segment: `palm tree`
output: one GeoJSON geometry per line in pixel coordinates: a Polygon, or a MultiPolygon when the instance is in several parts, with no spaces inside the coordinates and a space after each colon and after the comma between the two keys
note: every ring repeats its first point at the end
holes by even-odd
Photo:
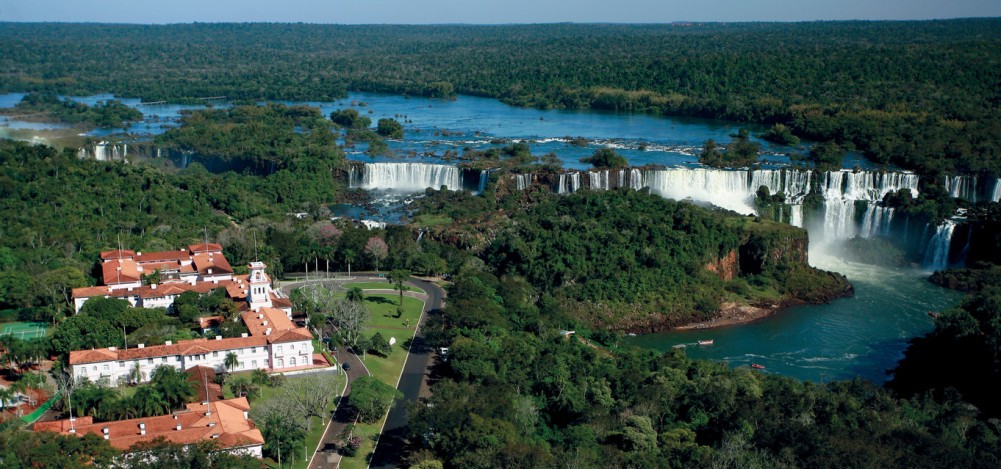
{"type": "Polygon", "coordinates": [[[185,403],[196,396],[195,384],[188,380],[188,373],[180,371],[173,367],[168,365],[163,365],[156,368],[152,375],[149,386],[156,391],[171,409],[176,408],[185,403]]]}
{"type": "Polygon", "coordinates": [[[399,291],[399,304],[397,312],[397,317],[402,316],[403,300],[403,294],[406,289],[405,282],[410,279],[410,272],[404,269],[395,269],[387,276],[391,283],[393,283],[395,289],[399,291]]]}
{"type": "Polygon", "coordinates": [[[120,420],[125,420],[139,417],[139,412],[135,405],[136,401],[132,398],[122,398],[117,401],[113,411],[114,418],[120,420]]]}
{"type": "Polygon", "coordinates": [[[161,415],[165,413],[169,410],[169,406],[162,395],[155,389],[151,386],[143,386],[138,388],[132,398],[133,404],[138,416],[150,416],[161,415]]]}
{"type": "Polygon", "coordinates": [[[137,360],[130,369],[127,377],[128,381],[132,384],[137,384],[145,380],[146,374],[142,370],[140,363],[137,360]]]}
{"type": "Polygon", "coordinates": [[[229,352],[225,357],[224,361],[224,365],[232,374],[233,368],[240,366],[240,363],[237,354],[233,352],[229,352]]]}
{"type": "Polygon", "coordinates": [[[356,256],[355,252],[351,249],[344,249],[342,254],[348,266],[348,275],[350,278],[351,272],[351,265],[354,260],[356,256]]]}
{"type": "Polygon", "coordinates": [[[364,295],[362,289],[358,287],[350,287],[346,292],[346,297],[347,301],[360,302],[364,300],[364,295]]]}
{"type": "Polygon", "coordinates": [[[263,386],[269,385],[270,381],[270,376],[265,370],[261,369],[257,369],[252,372],[251,378],[251,383],[256,386],[256,390],[258,391],[259,397],[263,397],[263,386]]]}

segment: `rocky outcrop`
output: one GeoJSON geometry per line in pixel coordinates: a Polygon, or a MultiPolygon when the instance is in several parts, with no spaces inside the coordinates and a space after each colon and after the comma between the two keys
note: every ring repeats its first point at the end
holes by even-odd
{"type": "Polygon", "coordinates": [[[727,255],[716,259],[706,265],[706,270],[714,273],[722,279],[729,281],[740,275],[739,264],[736,250],[730,250],[727,255]]]}

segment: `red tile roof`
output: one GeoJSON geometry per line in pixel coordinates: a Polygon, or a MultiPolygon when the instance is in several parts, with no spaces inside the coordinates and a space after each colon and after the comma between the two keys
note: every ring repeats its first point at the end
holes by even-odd
{"type": "Polygon", "coordinates": [[[192,284],[182,282],[161,284],[156,286],[144,286],[111,290],[105,286],[73,288],[72,293],[72,298],[87,298],[101,296],[124,298],[135,296],[142,298],[158,298],[173,295],[179,295],[187,291],[194,291],[198,293],[206,293],[219,288],[227,288],[232,281],[226,280],[217,281],[199,282],[192,284]]]}
{"type": "Polygon", "coordinates": [[[135,256],[135,252],[130,250],[113,250],[109,251],[104,251],[100,253],[100,258],[103,260],[122,259],[131,258],[135,256]]]}
{"type": "Polygon", "coordinates": [[[222,387],[215,382],[216,376],[215,370],[209,367],[197,365],[187,369],[188,377],[188,381],[196,385],[197,397],[197,402],[212,402],[224,399],[222,387]],[[206,387],[208,393],[206,395],[206,387]]]}
{"type": "Polygon", "coordinates": [[[154,252],[150,252],[138,254],[135,258],[136,261],[140,263],[190,260],[191,252],[185,249],[181,250],[154,252]]]}
{"type": "Polygon", "coordinates": [[[112,285],[126,283],[131,283],[140,281],[140,274],[136,263],[130,259],[116,259],[102,263],[102,274],[105,285],[112,285]]]}
{"type": "Polygon", "coordinates": [[[265,307],[260,308],[258,312],[248,311],[241,314],[241,317],[246,325],[251,335],[256,336],[263,336],[269,328],[272,334],[289,330],[296,327],[288,317],[284,311],[278,309],[265,307]]]}
{"type": "Polygon", "coordinates": [[[206,317],[202,317],[198,318],[200,328],[203,329],[219,326],[224,319],[222,316],[210,316],[206,317]]]}
{"type": "Polygon", "coordinates": [[[232,274],[233,270],[226,258],[222,254],[204,253],[193,255],[193,262],[197,271],[203,275],[210,275],[232,274]],[[210,274],[209,270],[213,271],[210,274]]]}
{"type": "MultiPolygon", "coordinates": [[[[138,443],[150,441],[162,437],[173,443],[184,444],[191,444],[199,441],[216,439],[223,448],[233,448],[245,446],[260,445],[264,443],[263,435],[253,422],[244,414],[251,408],[245,397],[218,401],[207,404],[199,403],[187,404],[186,410],[167,415],[98,423],[84,423],[84,418],[76,419],[75,429],[77,435],[94,434],[100,436],[104,436],[104,429],[108,430],[109,442],[112,446],[121,450],[126,450],[138,443]],[[145,436],[141,430],[141,423],[145,428],[145,436]],[[206,416],[206,409],[211,411],[206,416]]],[[[66,434],[69,428],[68,420],[63,420],[36,424],[35,431],[55,431],[66,434]]]]}
{"type": "Polygon", "coordinates": [[[295,342],[308,340],[312,340],[313,337],[311,332],[307,328],[303,327],[281,332],[273,332],[268,338],[268,343],[278,343],[295,342]]]}
{"type": "Polygon", "coordinates": [[[222,245],[213,243],[199,243],[201,244],[190,245],[187,249],[193,253],[212,252],[222,253],[222,245]]]}
{"type": "Polygon", "coordinates": [[[104,348],[95,350],[88,350],[70,351],[69,362],[72,365],[110,361],[118,361],[164,357],[178,355],[190,356],[215,351],[222,351],[257,346],[266,346],[268,342],[267,337],[263,336],[244,337],[217,339],[208,339],[202,338],[182,341],[168,345],[156,345],[140,348],[136,347],[125,349],[104,348]]]}

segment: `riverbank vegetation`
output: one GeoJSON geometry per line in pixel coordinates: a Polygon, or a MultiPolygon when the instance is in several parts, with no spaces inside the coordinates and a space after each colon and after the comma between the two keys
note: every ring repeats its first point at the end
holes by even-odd
{"type": "Polygon", "coordinates": [[[813,269],[806,262],[807,234],[801,229],[722,211],[706,209],[687,202],[677,202],[643,192],[618,190],[599,192],[585,191],[561,197],[551,193],[517,193],[502,197],[496,203],[499,210],[482,205],[479,212],[464,204],[465,195],[439,193],[420,201],[421,215],[442,214],[460,222],[431,230],[432,237],[461,243],[481,252],[477,255],[499,275],[518,275],[589,327],[649,331],[705,320],[719,313],[722,303],[777,305],[797,301],[821,302],[852,292],[844,277],[813,269]]]}
{"type": "Polygon", "coordinates": [[[203,24],[152,26],[60,24],[7,24],[0,33],[1,65],[10,72],[0,76],[0,91],[30,91],[80,95],[106,93],[152,100],[203,102],[196,98],[224,96],[231,100],[336,100],[348,89],[446,98],[461,93],[499,98],[510,104],[548,108],[585,108],[711,118],[786,126],[793,135],[858,149],[874,162],[894,164],[935,176],[945,173],[1001,173],[997,144],[1001,37],[1001,21],[993,18],[938,21],[633,25],[359,26],[265,24],[203,24]],[[268,47],[261,47],[259,38],[268,37],[268,47]]]}
{"type": "Polygon", "coordinates": [[[518,276],[496,277],[488,272],[469,269],[449,287],[449,303],[441,316],[434,317],[425,329],[432,346],[449,346],[448,360],[437,365],[438,379],[424,405],[417,406],[409,427],[412,444],[408,458],[411,463],[438,461],[446,467],[779,467],[877,466],[892,467],[994,467],[1001,461],[1000,430],[973,407],[954,398],[939,403],[921,395],[902,401],[876,385],[860,380],[817,384],[759,372],[746,367],[732,368],[723,363],[689,360],[680,349],[661,354],[645,350],[616,348],[614,336],[578,329],[576,333],[561,331],[575,326],[571,314],[518,276]]]}

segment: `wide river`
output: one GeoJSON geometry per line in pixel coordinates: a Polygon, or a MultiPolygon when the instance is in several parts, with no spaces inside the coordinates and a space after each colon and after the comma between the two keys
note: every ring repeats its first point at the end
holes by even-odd
{"type": "MultiPolygon", "coordinates": [[[[962,295],[933,286],[925,280],[928,273],[915,270],[891,269],[847,263],[811,250],[812,265],[845,274],[856,288],[856,295],[824,305],[799,305],[752,324],[714,330],[670,332],[625,338],[626,343],[665,351],[678,344],[694,344],[699,340],[714,339],[714,346],[687,346],[687,353],[694,358],[722,360],[734,366],[765,365],[765,371],[815,381],[853,378],[859,376],[881,383],[902,355],[909,339],[932,330],[933,322],[925,313],[955,305],[962,295]]],[[[389,143],[394,156],[369,157],[359,149],[348,152],[351,158],[362,161],[409,161],[442,162],[446,151],[462,152],[464,148],[483,149],[499,146],[498,140],[529,142],[535,155],[554,151],[568,168],[587,168],[578,160],[602,146],[613,146],[634,165],[659,164],[670,166],[696,164],[698,150],[707,138],[727,143],[738,128],[736,124],[696,119],[671,119],[620,113],[526,109],[507,106],[493,99],[464,96],[448,101],[354,92],[345,101],[300,103],[319,106],[327,116],[335,109],[353,107],[374,121],[391,116],[404,123],[406,138],[389,143]],[[583,147],[569,143],[564,137],[583,137],[588,141],[583,147]]],[[[181,110],[202,107],[173,105],[139,106],[138,99],[122,99],[143,112],[147,119],[126,130],[138,139],[157,134],[177,124],[181,110]]],[[[761,159],[780,164],[788,162],[788,155],[806,148],[779,147],[764,143],[765,153],[761,159]]],[[[0,119],[0,127],[29,130],[60,127],[0,119]]],[[[11,107],[20,100],[21,94],[0,95],[0,107],[11,107]]],[[[125,132],[122,128],[91,131],[87,135],[100,138],[125,132]]],[[[845,160],[846,167],[869,165],[853,154],[845,160]]],[[[113,97],[103,95],[73,99],[90,103],[113,97]]],[[[764,129],[752,126],[753,133],[764,129]]],[[[820,232],[810,237],[819,240],[820,232]]]]}

